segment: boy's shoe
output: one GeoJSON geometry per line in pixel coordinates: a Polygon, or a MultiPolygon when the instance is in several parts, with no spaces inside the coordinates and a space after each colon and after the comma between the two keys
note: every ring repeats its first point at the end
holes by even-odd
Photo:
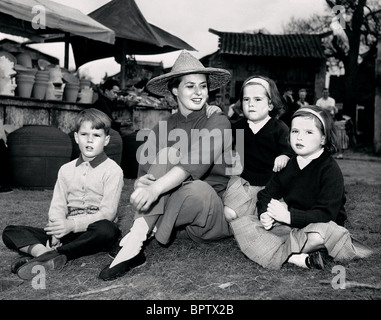
{"type": "Polygon", "coordinates": [[[319,269],[323,270],[324,268],[324,263],[320,251],[317,251],[310,253],[306,259],[306,265],[311,269],[319,269]]]}
{"type": "Polygon", "coordinates": [[[67,261],[66,255],[58,253],[58,252],[54,250],[45,253],[37,257],[32,259],[28,262],[21,266],[17,271],[17,275],[22,279],[26,280],[30,280],[38,274],[32,271],[35,266],[40,266],[44,267],[45,271],[52,270],[58,270],[63,268],[67,261]]]}
{"type": "Polygon", "coordinates": [[[11,264],[11,272],[15,274],[17,274],[18,269],[22,266],[34,258],[31,256],[22,256],[18,258],[11,264]]]}
{"type": "Polygon", "coordinates": [[[115,280],[116,279],[123,276],[132,269],[142,265],[146,262],[146,258],[142,250],[141,252],[140,250],[139,254],[134,257],[130,259],[120,263],[111,268],[109,268],[110,264],[102,270],[99,275],[99,278],[105,281],[115,280]]]}

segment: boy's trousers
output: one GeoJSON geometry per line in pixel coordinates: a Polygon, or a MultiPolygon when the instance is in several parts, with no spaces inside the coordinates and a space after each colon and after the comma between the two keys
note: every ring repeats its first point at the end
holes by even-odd
{"type": "MultiPolygon", "coordinates": [[[[57,248],[57,252],[66,255],[69,260],[78,258],[82,256],[91,255],[103,251],[108,251],[111,247],[118,239],[120,235],[120,231],[116,223],[105,220],[101,220],[90,224],[85,232],[73,233],[69,233],[60,239],[62,245],[57,248]]],[[[36,244],[41,244],[46,245],[47,241],[51,242],[51,236],[47,235],[45,231],[41,228],[18,225],[8,225],[3,232],[3,242],[9,249],[18,250],[23,247],[36,244]]]]}

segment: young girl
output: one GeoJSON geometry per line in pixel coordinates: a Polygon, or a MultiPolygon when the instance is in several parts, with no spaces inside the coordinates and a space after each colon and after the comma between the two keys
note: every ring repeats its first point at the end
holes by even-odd
{"type": "Polygon", "coordinates": [[[231,178],[228,188],[224,196],[224,211],[226,219],[230,221],[238,216],[254,210],[258,191],[262,189],[270,179],[273,173],[282,170],[286,165],[293,152],[288,141],[289,130],[285,123],[277,118],[283,108],[283,103],[275,82],[268,78],[260,76],[252,76],[245,81],[242,87],[240,95],[240,100],[245,117],[238,121],[232,125],[233,133],[237,152],[239,153],[243,170],[239,178],[236,176],[231,178]],[[244,141],[243,145],[238,135],[243,132],[244,141]]]}
{"type": "Polygon", "coordinates": [[[352,239],[348,231],[343,226],[346,219],[344,181],[342,173],[337,163],[330,154],[336,151],[336,142],[334,122],[331,116],[321,108],[314,106],[300,108],[295,112],[292,118],[290,137],[291,146],[297,155],[291,158],[285,169],[275,174],[265,188],[258,193],[257,211],[258,215],[246,215],[230,222],[236,239],[242,251],[251,259],[264,267],[278,269],[286,262],[292,263],[305,268],[325,268],[319,249],[326,249],[329,255],[335,260],[342,260],[368,257],[371,251],[352,239]]]}

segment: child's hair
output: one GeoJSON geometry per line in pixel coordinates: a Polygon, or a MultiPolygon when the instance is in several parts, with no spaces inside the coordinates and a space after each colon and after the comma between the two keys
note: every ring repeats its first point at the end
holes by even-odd
{"type": "Polygon", "coordinates": [[[259,78],[266,81],[269,85],[269,93],[265,87],[265,90],[270,103],[270,100],[274,108],[268,113],[272,117],[279,117],[283,112],[284,114],[284,104],[275,82],[271,79],[267,77],[259,75],[255,75],[246,79],[243,84],[240,93],[240,100],[242,105],[243,97],[243,93],[244,89],[247,85],[251,85],[255,83],[255,81],[251,82],[249,81],[255,78],[259,78]]]}
{"type": "Polygon", "coordinates": [[[79,132],[78,131],[83,122],[87,121],[91,122],[93,126],[92,128],[99,129],[104,129],[106,135],[109,135],[110,130],[111,126],[111,119],[103,112],[97,109],[93,108],[89,108],[89,109],[82,110],[78,115],[75,122],[75,132],[79,132]]]}
{"type": "Polygon", "coordinates": [[[324,147],[329,153],[333,154],[338,150],[338,146],[336,130],[333,119],[330,113],[326,110],[317,106],[313,105],[302,107],[299,109],[292,115],[291,120],[297,117],[302,117],[314,119],[313,120],[316,126],[321,132],[325,137],[325,142],[324,147]]]}

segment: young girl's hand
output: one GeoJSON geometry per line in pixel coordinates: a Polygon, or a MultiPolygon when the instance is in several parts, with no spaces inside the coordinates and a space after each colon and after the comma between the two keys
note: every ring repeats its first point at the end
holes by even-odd
{"type": "Polygon", "coordinates": [[[276,221],[267,213],[265,212],[260,215],[260,220],[265,229],[268,230],[272,228],[273,224],[276,221]]]}
{"type": "Polygon", "coordinates": [[[287,164],[290,158],[288,156],[284,155],[281,155],[276,158],[275,158],[273,170],[274,172],[278,172],[282,170],[287,164]]]}
{"type": "Polygon", "coordinates": [[[218,113],[222,112],[221,108],[217,107],[219,106],[213,105],[207,105],[206,108],[206,115],[208,119],[213,113],[218,113]]]}
{"type": "Polygon", "coordinates": [[[289,225],[291,222],[291,216],[287,206],[286,203],[275,199],[272,199],[268,205],[267,210],[268,215],[271,217],[275,220],[289,225]]]}

